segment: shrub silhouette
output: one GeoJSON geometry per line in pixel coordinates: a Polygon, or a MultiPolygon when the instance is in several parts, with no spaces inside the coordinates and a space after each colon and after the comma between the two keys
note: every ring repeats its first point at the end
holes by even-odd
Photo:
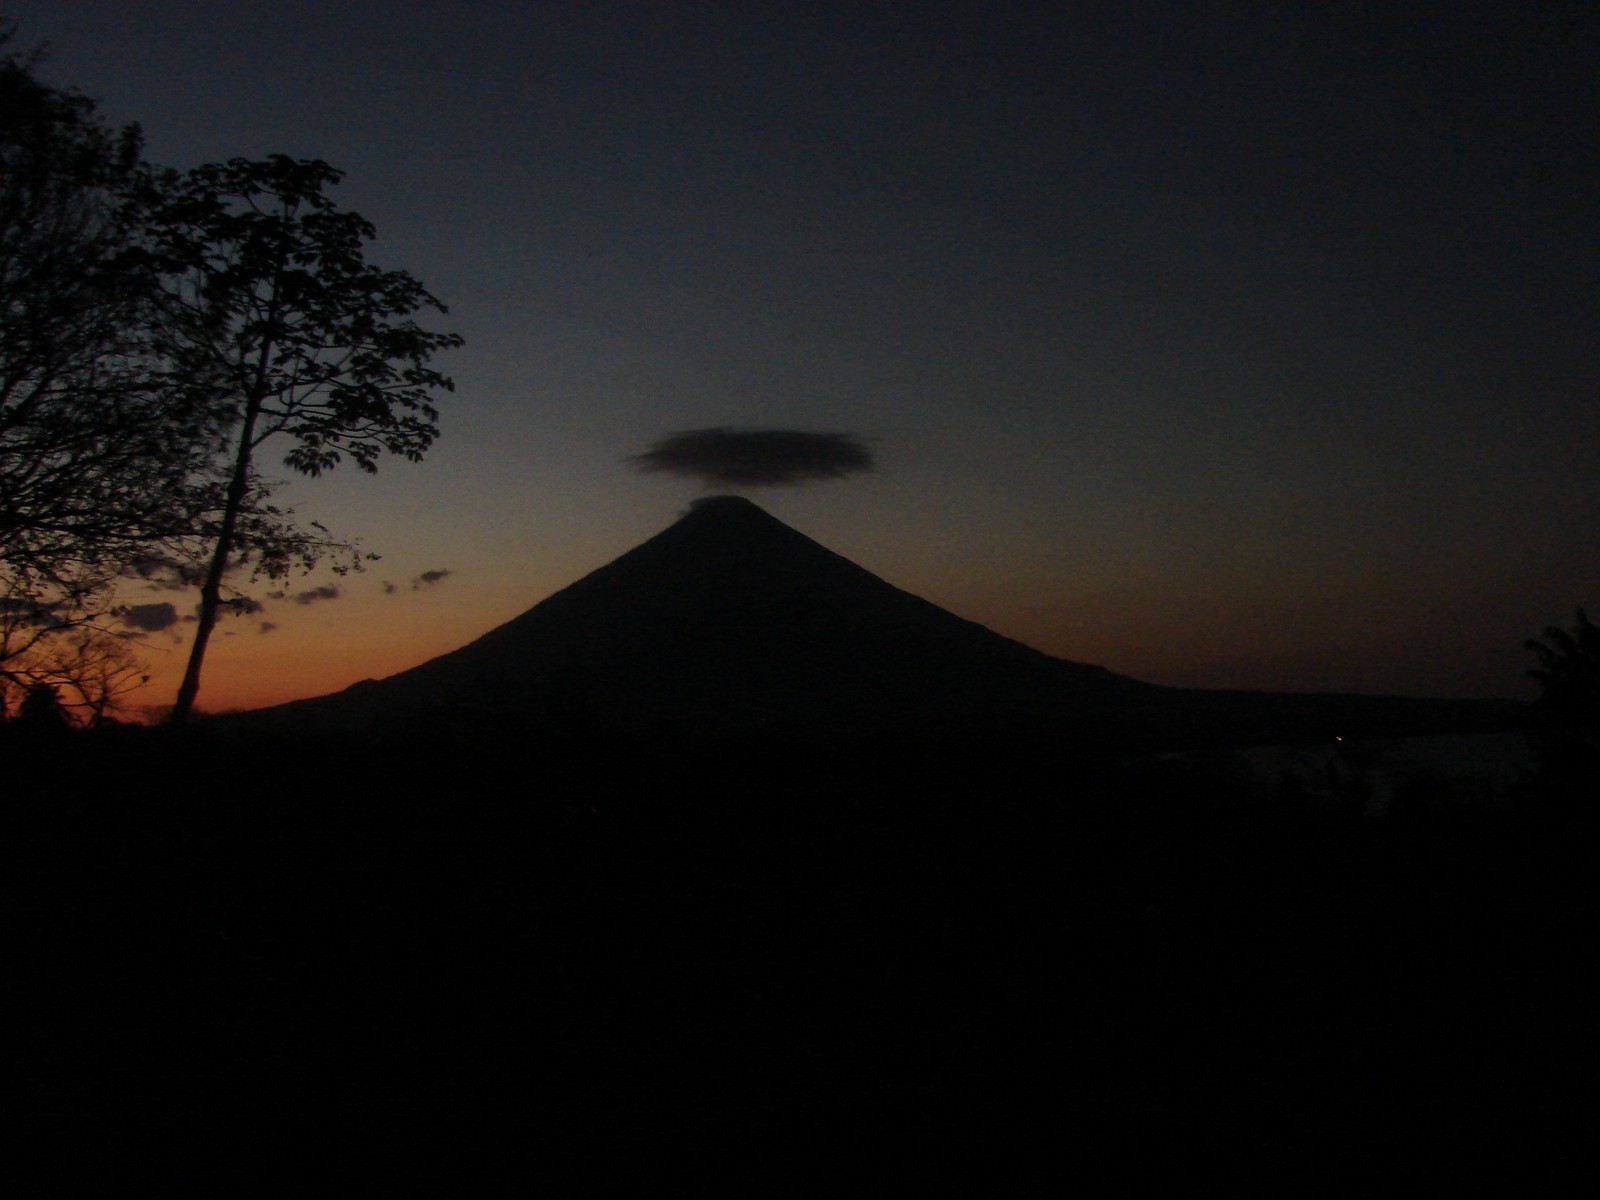
{"type": "Polygon", "coordinates": [[[1539,659],[1540,665],[1528,674],[1540,683],[1543,692],[1540,703],[1558,719],[1593,725],[1600,717],[1600,627],[1595,626],[1581,607],[1576,610],[1576,623],[1570,632],[1557,626],[1547,627],[1542,637],[1529,640],[1526,645],[1539,659]]]}
{"type": "Polygon", "coordinates": [[[44,733],[62,732],[70,728],[70,722],[54,687],[47,683],[40,682],[32,685],[19,706],[17,723],[28,731],[44,733]]]}
{"type": "Polygon", "coordinates": [[[1583,799],[1591,791],[1596,768],[1600,766],[1600,628],[1591,622],[1583,608],[1576,609],[1576,622],[1570,631],[1557,626],[1547,627],[1541,638],[1527,640],[1526,645],[1537,657],[1540,665],[1528,673],[1541,685],[1542,694],[1537,703],[1545,718],[1546,726],[1543,733],[1543,769],[1534,787],[1549,800],[1558,801],[1555,807],[1572,815],[1589,810],[1583,799]]]}

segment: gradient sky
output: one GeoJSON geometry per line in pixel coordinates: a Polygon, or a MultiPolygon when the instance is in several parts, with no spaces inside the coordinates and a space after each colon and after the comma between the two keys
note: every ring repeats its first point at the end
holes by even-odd
{"type": "MultiPolygon", "coordinates": [[[[411,271],[447,302],[468,346],[437,361],[458,383],[427,461],[291,484],[285,498],[385,557],[330,600],[268,600],[260,617],[228,619],[213,642],[200,706],[246,707],[335,690],[454,649],[658,532],[699,493],[692,482],[637,472],[624,461],[668,432],[721,425],[851,431],[868,441],[880,464],[871,476],[750,495],[779,518],[900,587],[1050,653],[1168,684],[1461,696],[1530,696],[1524,639],[1600,599],[1600,56],[1592,4],[970,3],[540,3],[12,0],[22,45],[50,44],[44,78],[95,95],[109,120],[142,122],[152,160],[174,165],[279,152],[325,159],[348,173],[336,197],[378,226],[372,262],[411,271]]],[[[149,703],[171,703],[185,646],[154,635],[149,703]]]]}

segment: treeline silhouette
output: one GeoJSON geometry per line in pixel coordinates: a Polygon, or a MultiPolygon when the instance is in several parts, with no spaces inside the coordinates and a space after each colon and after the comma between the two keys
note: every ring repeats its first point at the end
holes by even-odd
{"type": "Polygon", "coordinates": [[[793,745],[746,739],[645,747],[571,736],[487,749],[378,738],[367,744],[272,737],[219,724],[8,740],[5,827],[14,951],[5,987],[19,1051],[12,1071],[29,1120],[71,1123],[92,1140],[135,1135],[244,1149],[309,1135],[414,1157],[513,1154],[535,1137],[583,1147],[608,1139],[905,1145],[934,1158],[992,1139],[1018,1148],[1208,1145],[1217,1153],[1349,1166],[1398,1154],[1465,1157],[1557,1130],[1563,1087],[1579,1083],[1569,1046],[1589,1020],[1577,979],[1589,945],[1587,811],[1571,772],[1537,781],[1502,809],[1402,805],[1381,821],[1284,797],[1247,804],[1184,773],[1122,765],[1083,746],[793,745]]]}

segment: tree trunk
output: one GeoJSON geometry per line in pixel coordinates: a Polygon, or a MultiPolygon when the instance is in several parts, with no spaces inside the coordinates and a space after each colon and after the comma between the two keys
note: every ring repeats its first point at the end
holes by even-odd
{"type": "Polygon", "coordinates": [[[184,676],[168,720],[173,725],[184,725],[190,718],[198,692],[201,670],[208,642],[216,622],[221,601],[221,586],[233,545],[238,519],[247,493],[253,450],[254,431],[262,402],[258,396],[248,402],[225,502],[221,528],[202,588],[196,631],[184,676]]]}

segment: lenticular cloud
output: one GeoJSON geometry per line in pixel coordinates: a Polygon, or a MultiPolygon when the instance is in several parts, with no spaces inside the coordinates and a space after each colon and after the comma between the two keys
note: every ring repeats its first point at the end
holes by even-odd
{"type": "Polygon", "coordinates": [[[771,487],[801,484],[819,480],[835,479],[874,468],[873,456],[855,436],[847,433],[765,429],[742,431],[723,427],[672,433],[629,460],[644,472],[664,472],[698,479],[711,486],[771,487]]]}

